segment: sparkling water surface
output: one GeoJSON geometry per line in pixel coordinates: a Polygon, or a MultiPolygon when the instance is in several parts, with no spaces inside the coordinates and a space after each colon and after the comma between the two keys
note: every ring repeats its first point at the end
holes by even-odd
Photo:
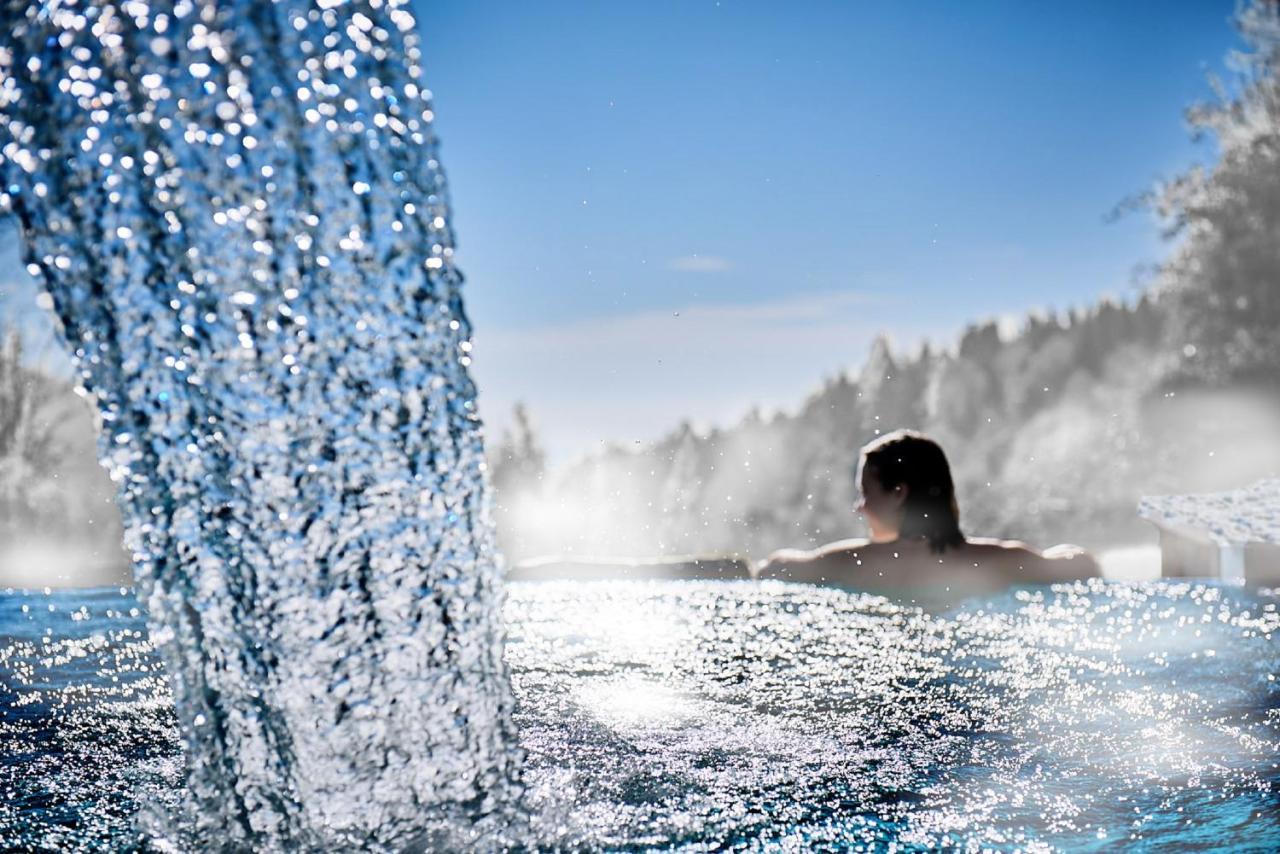
{"type": "MultiPolygon", "coordinates": [[[[934,616],[877,597],[783,583],[717,582],[525,583],[512,584],[507,603],[508,647],[527,788],[517,840],[524,849],[790,849],[875,847],[1029,850],[1199,849],[1274,850],[1280,847],[1280,654],[1276,651],[1280,598],[1272,591],[1251,591],[1193,583],[1129,585],[1102,582],[1016,591],[934,616]]],[[[136,844],[133,813],[180,803],[181,749],[171,699],[141,611],[128,590],[0,594],[0,841],[4,847],[55,850],[116,849],[136,844]]]]}

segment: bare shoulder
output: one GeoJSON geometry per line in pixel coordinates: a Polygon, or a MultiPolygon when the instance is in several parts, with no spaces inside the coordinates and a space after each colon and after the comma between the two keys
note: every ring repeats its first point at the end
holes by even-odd
{"type": "Polygon", "coordinates": [[[872,543],[866,538],[849,538],[824,545],[813,552],[815,559],[851,557],[871,547],[872,543]]]}
{"type": "Polygon", "coordinates": [[[1085,550],[1078,546],[1063,544],[1041,551],[1035,549],[1020,541],[976,537],[967,539],[967,545],[970,550],[986,559],[1019,570],[1028,577],[1042,582],[1064,581],[1098,576],[1099,572],[1097,561],[1085,550]]]}
{"type": "Polygon", "coordinates": [[[785,549],[774,552],[755,566],[756,578],[814,582],[819,583],[828,580],[830,572],[870,545],[869,541],[864,539],[848,539],[830,543],[813,550],[785,549]]]}
{"type": "Polygon", "coordinates": [[[791,580],[798,569],[802,570],[812,564],[816,552],[812,550],[790,549],[783,549],[772,552],[767,558],[756,563],[753,569],[753,575],[758,579],[764,580],[768,579],[791,580]]]}

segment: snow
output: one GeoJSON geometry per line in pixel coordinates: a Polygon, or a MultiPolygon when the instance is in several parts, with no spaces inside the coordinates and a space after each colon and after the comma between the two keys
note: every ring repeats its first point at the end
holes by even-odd
{"type": "Polygon", "coordinates": [[[1194,495],[1172,495],[1145,497],[1139,502],[1138,515],[1166,528],[1199,531],[1220,546],[1242,545],[1249,543],[1262,543],[1280,545],[1280,479],[1262,479],[1249,486],[1235,490],[1194,495]]]}

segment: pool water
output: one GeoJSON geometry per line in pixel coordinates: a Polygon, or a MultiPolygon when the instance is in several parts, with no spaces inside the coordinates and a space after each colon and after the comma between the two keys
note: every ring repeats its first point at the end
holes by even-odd
{"type": "MultiPolygon", "coordinates": [[[[724,582],[514,583],[505,606],[526,787],[516,847],[587,850],[997,849],[1001,850],[1280,849],[1280,597],[1273,592],[1190,583],[1123,584],[1096,581],[978,598],[937,616],[868,595],[782,583],[724,582]]],[[[145,616],[127,589],[0,593],[0,849],[113,850],[137,845],[138,810],[155,822],[177,803],[183,773],[171,696],[146,636],[145,616]]]]}

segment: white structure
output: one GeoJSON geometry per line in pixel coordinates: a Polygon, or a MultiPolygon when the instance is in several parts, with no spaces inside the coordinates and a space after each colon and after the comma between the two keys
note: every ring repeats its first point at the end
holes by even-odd
{"type": "Polygon", "coordinates": [[[1161,574],[1166,577],[1215,577],[1234,582],[1280,583],[1280,479],[1265,479],[1238,490],[1215,493],[1145,497],[1139,503],[1138,514],[1155,524],[1160,532],[1161,574]]]}

